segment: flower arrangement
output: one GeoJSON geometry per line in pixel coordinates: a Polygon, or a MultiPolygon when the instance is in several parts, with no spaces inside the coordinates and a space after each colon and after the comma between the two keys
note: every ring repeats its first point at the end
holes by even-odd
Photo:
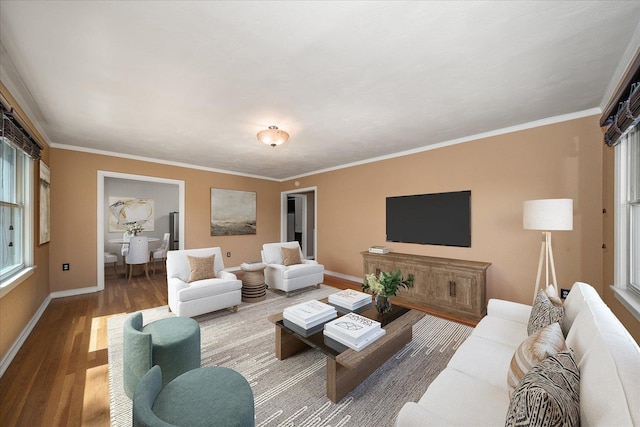
{"type": "Polygon", "coordinates": [[[127,226],[127,231],[134,236],[137,235],[143,231],[143,229],[142,225],[141,225],[136,222],[132,222],[134,223],[129,223],[127,226]]]}
{"type": "Polygon", "coordinates": [[[362,286],[363,291],[371,290],[374,294],[387,297],[396,295],[399,287],[403,287],[407,288],[412,285],[414,279],[413,275],[409,275],[407,279],[403,277],[400,268],[395,272],[382,272],[377,276],[373,274],[366,274],[366,281],[362,286]]]}

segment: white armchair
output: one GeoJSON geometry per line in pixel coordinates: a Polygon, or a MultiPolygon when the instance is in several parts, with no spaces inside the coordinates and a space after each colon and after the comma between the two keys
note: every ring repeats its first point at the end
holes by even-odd
{"type": "Polygon", "coordinates": [[[169,307],[177,316],[192,317],[218,310],[232,307],[235,312],[241,301],[241,292],[242,282],[232,273],[224,270],[224,265],[221,251],[219,247],[168,251],[166,263],[168,287],[168,301],[169,307]],[[200,258],[215,255],[212,278],[207,278],[189,282],[191,272],[187,255],[200,258]]]}
{"type": "Polygon", "coordinates": [[[263,245],[263,249],[261,253],[263,263],[266,265],[264,273],[265,277],[265,282],[269,288],[283,290],[288,297],[290,292],[302,288],[312,286],[318,286],[322,283],[324,276],[324,266],[313,260],[304,259],[298,242],[269,243],[263,245]],[[297,248],[299,253],[300,263],[285,266],[285,262],[282,250],[283,247],[289,249],[297,248]]]}

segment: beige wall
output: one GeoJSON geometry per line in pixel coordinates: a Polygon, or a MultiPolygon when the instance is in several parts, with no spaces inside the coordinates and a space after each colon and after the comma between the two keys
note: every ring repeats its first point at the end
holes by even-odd
{"type": "MultiPolygon", "coordinates": [[[[8,353],[11,347],[26,327],[49,294],[49,244],[38,245],[39,236],[38,223],[38,186],[36,185],[34,205],[34,225],[34,263],[37,267],[32,275],[0,299],[0,361],[8,353]]],[[[41,153],[43,161],[49,165],[49,149],[44,139],[37,131],[21,108],[2,83],[0,81],[0,92],[17,112],[20,118],[24,121],[32,136],[38,140],[44,147],[41,153]]],[[[33,170],[33,179],[36,184],[39,179],[39,171],[38,162],[35,162],[33,170]]]]}
{"type": "MultiPolygon", "coordinates": [[[[452,146],[298,179],[301,187],[318,186],[318,259],[330,270],[361,277],[362,261],[360,252],[375,244],[385,244],[385,197],[390,196],[463,190],[472,190],[472,248],[463,248],[395,243],[386,243],[393,251],[491,262],[488,285],[488,296],[531,303],[541,240],[539,232],[522,229],[522,202],[529,199],[567,197],[574,199],[575,222],[573,231],[553,233],[553,244],[559,283],[563,287],[568,287],[576,280],[588,281],[602,291],[602,223],[601,216],[602,136],[597,116],[546,126],[452,146]]],[[[286,182],[282,189],[293,189],[292,182],[286,182]]]]}
{"type": "MultiPolygon", "coordinates": [[[[522,202],[527,199],[566,197],[574,199],[574,231],[553,233],[553,246],[560,287],[569,287],[577,279],[594,285],[638,341],[640,326],[613,298],[609,289],[611,252],[601,249],[603,238],[602,206],[607,204],[607,192],[612,184],[612,162],[602,147],[602,135],[596,116],[580,119],[446,147],[416,154],[299,178],[298,188],[291,182],[282,183],[61,149],[44,150],[51,169],[51,243],[36,248],[37,273],[0,300],[0,357],[4,356],[50,292],[74,290],[96,285],[97,170],[110,171],[180,180],[184,180],[186,193],[185,244],[187,248],[220,246],[234,256],[225,259],[226,266],[238,266],[242,261],[258,259],[261,243],[279,240],[280,192],[316,186],[318,198],[318,259],[330,271],[358,277],[362,277],[362,260],[360,252],[375,244],[385,244],[385,196],[465,190],[472,190],[472,248],[461,248],[393,243],[388,244],[393,251],[492,262],[488,275],[488,296],[531,303],[540,246],[540,233],[522,229],[522,202]],[[253,236],[211,237],[209,231],[210,187],[257,191],[258,234],[253,236]],[[70,272],[62,272],[60,265],[65,262],[72,264],[70,272]]],[[[613,229],[604,216],[607,234],[613,229]]]]}
{"type": "Polygon", "coordinates": [[[97,201],[97,182],[99,170],[181,180],[185,181],[185,248],[220,246],[224,252],[231,251],[232,257],[223,259],[226,267],[239,266],[242,261],[259,259],[262,242],[279,240],[279,186],[277,182],[192,169],[68,150],[51,148],[52,216],[50,270],[51,292],[77,289],[96,285],[97,275],[96,257],[97,253],[96,213],[97,201]],[[210,191],[211,187],[257,192],[257,235],[210,237],[210,191]],[[70,263],[70,270],[65,272],[61,269],[62,263],[70,263]],[[82,235],[82,239],[73,237],[82,235]]]}

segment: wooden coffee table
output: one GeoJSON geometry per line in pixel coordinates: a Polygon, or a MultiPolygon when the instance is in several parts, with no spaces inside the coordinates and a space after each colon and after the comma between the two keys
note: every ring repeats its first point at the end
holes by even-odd
{"type": "Polygon", "coordinates": [[[309,336],[305,337],[286,327],[283,322],[282,312],[272,315],[267,318],[275,324],[275,354],[280,361],[311,347],[321,351],[326,355],[326,380],[327,396],[332,402],[337,403],[385,362],[412,340],[412,326],[423,317],[424,313],[415,310],[411,310],[394,305],[391,313],[384,315],[379,314],[373,308],[358,314],[380,321],[386,331],[385,335],[360,351],[349,349],[341,351],[327,344],[322,331],[309,336]]]}

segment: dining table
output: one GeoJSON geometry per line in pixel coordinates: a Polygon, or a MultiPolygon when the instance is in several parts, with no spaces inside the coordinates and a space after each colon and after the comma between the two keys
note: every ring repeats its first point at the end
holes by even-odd
{"type": "MultiPolygon", "coordinates": [[[[115,238],[111,239],[108,239],[108,242],[111,243],[117,243],[122,244],[127,243],[130,241],[123,239],[125,238],[115,238]]],[[[148,237],[148,243],[160,241],[159,240],[161,239],[154,237],[148,237]]]]}

